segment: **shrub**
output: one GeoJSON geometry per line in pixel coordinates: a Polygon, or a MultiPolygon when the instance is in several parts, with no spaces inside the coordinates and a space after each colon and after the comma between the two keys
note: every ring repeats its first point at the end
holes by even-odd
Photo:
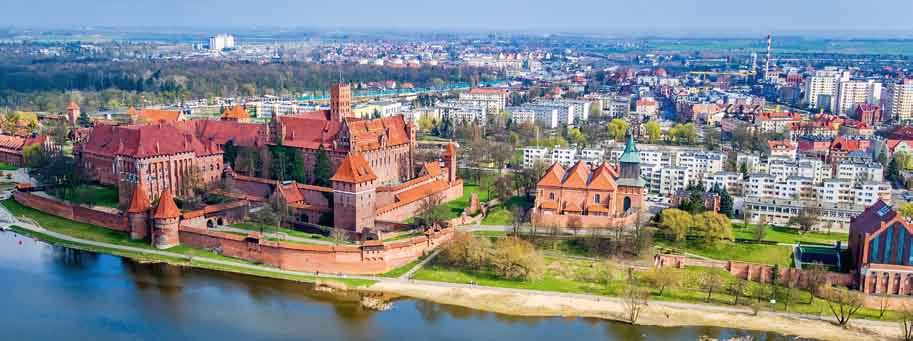
{"type": "Polygon", "coordinates": [[[545,264],[544,260],[531,243],[518,238],[510,237],[499,239],[495,245],[495,249],[490,262],[494,271],[498,276],[506,279],[525,280],[533,280],[541,278],[545,271],[545,264]]]}
{"type": "Polygon", "coordinates": [[[491,249],[491,244],[489,240],[485,238],[476,238],[469,233],[463,232],[456,232],[452,239],[443,249],[440,255],[441,261],[445,264],[456,267],[473,270],[478,270],[482,268],[487,264],[490,257],[491,249]]]}

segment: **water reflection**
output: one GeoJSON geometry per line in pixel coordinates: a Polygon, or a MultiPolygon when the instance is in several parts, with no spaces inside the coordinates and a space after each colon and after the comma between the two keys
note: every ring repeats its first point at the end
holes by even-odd
{"type": "Polygon", "coordinates": [[[353,340],[509,340],[513,339],[634,340],[694,340],[703,335],[718,337],[749,335],[762,340],[782,339],[779,335],[714,328],[666,328],[634,326],[589,318],[536,318],[511,316],[410,299],[397,299],[379,293],[339,292],[333,293],[315,290],[313,285],[265,278],[159,264],[139,263],[127,259],[36,243],[10,233],[1,233],[0,238],[0,284],[7,292],[16,293],[6,299],[9,309],[0,309],[0,340],[48,339],[55,338],[96,340],[157,339],[279,340],[292,339],[353,340]],[[380,312],[363,307],[362,300],[394,301],[392,310],[380,312]]]}

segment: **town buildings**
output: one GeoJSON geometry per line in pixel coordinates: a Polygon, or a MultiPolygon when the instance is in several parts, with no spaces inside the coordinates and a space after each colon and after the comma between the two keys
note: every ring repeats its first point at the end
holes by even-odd
{"type": "Polygon", "coordinates": [[[913,120],[913,79],[906,79],[897,83],[890,83],[885,85],[884,96],[884,113],[887,118],[899,122],[908,122],[913,120]]]}
{"type": "Polygon", "coordinates": [[[913,225],[896,211],[884,202],[879,201],[851,220],[848,247],[850,256],[848,261],[852,272],[859,284],[859,290],[867,294],[898,295],[913,295],[913,243],[913,225]]]}
{"type": "Polygon", "coordinates": [[[459,100],[466,101],[479,105],[477,104],[485,105],[490,113],[501,113],[507,105],[507,99],[508,91],[504,89],[488,88],[471,88],[468,92],[460,93],[459,100]]]}

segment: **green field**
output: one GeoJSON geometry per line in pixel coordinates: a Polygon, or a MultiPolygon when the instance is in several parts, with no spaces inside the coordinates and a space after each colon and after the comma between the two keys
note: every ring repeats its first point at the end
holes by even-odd
{"type": "Polygon", "coordinates": [[[705,247],[696,241],[676,242],[671,242],[663,240],[656,240],[656,246],[671,249],[679,252],[692,254],[712,259],[721,260],[732,260],[765,264],[778,264],[782,266],[790,266],[792,263],[792,248],[784,245],[750,244],[748,243],[739,243],[722,241],[717,243],[715,247],[705,247]]]}
{"type": "MultiPolygon", "coordinates": [[[[791,244],[802,243],[813,243],[832,244],[836,241],[841,241],[845,244],[848,240],[848,234],[834,232],[830,233],[814,232],[808,232],[801,235],[797,229],[786,227],[768,226],[764,240],[774,242],[791,244]]],[[[743,229],[743,224],[733,223],[733,234],[735,238],[755,240],[756,225],[750,225],[743,229]]]]}
{"type": "Polygon", "coordinates": [[[47,192],[50,194],[62,200],[78,203],[84,203],[92,205],[115,208],[119,207],[119,196],[117,188],[112,186],[92,185],[80,185],[75,188],[64,190],[57,192],[47,192]]]}
{"type": "MultiPolygon", "coordinates": [[[[293,237],[323,241],[332,242],[337,242],[335,239],[319,234],[310,233],[298,231],[282,227],[278,227],[274,226],[251,222],[243,222],[230,225],[232,227],[250,231],[258,232],[262,231],[266,233],[283,233],[289,236],[293,237]]],[[[339,241],[339,243],[346,244],[352,244],[348,241],[339,241]]]]}
{"type": "Polygon", "coordinates": [[[482,189],[477,185],[464,183],[464,188],[463,195],[459,198],[444,204],[449,210],[449,214],[448,219],[459,217],[463,212],[465,208],[469,206],[471,193],[478,193],[480,203],[485,202],[489,200],[487,191],[482,189]]]}
{"type": "Polygon", "coordinates": [[[527,207],[531,206],[531,203],[526,200],[526,197],[522,196],[513,196],[504,203],[499,204],[489,209],[488,213],[481,223],[484,225],[513,225],[514,219],[513,208],[518,206],[527,207]]]}
{"type": "Polygon", "coordinates": [[[19,167],[12,165],[6,163],[0,162],[0,171],[10,171],[17,170],[19,167]]]}

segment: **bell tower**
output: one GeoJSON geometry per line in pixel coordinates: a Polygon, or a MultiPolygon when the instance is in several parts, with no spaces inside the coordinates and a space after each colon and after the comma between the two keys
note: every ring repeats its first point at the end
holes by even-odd
{"type": "Polygon", "coordinates": [[[351,102],[352,95],[351,90],[351,86],[347,84],[339,83],[331,87],[330,109],[331,113],[331,120],[336,121],[342,121],[343,119],[353,117],[351,102]]]}

